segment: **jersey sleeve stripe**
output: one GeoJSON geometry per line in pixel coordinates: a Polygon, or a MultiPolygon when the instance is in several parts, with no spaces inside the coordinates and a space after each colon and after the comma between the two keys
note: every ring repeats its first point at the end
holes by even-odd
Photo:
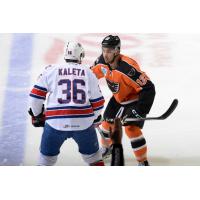
{"type": "Polygon", "coordinates": [[[104,99],[97,102],[91,103],[91,104],[94,110],[95,109],[99,107],[102,107],[104,104],[105,100],[104,99]]]}
{"type": "Polygon", "coordinates": [[[47,92],[47,89],[43,87],[36,85],[34,85],[34,88],[47,92]]]}
{"type": "Polygon", "coordinates": [[[36,96],[46,97],[47,92],[45,91],[40,90],[36,88],[33,88],[31,92],[31,94],[38,95],[36,96]]]}
{"type": "Polygon", "coordinates": [[[99,106],[101,107],[94,108],[94,111],[97,111],[103,109],[104,106],[99,106]]]}
{"type": "Polygon", "coordinates": [[[45,97],[39,96],[34,94],[30,94],[30,96],[34,98],[41,99],[45,100],[45,97]]]}
{"type": "Polygon", "coordinates": [[[104,100],[104,97],[102,95],[101,97],[94,99],[92,99],[88,100],[92,103],[97,102],[101,100],[104,100]]]}

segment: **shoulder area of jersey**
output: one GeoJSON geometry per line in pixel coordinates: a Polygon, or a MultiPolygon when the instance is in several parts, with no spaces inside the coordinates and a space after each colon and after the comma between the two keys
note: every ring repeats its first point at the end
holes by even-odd
{"type": "Polygon", "coordinates": [[[46,75],[53,72],[56,68],[57,68],[55,64],[51,64],[49,65],[48,65],[44,67],[41,75],[46,75]]]}
{"type": "Polygon", "coordinates": [[[59,65],[57,64],[50,64],[46,66],[45,65],[43,72],[44,73],[48,73],[53,71],[59,67],[59,65]]]}
{"type": "Polygon", "coordinates": [[[55,68],[55,65],[51,64],[46,66],[45,66],[44,70],[48,71],[49,70],[55,68]]]}
{"type": "Polygon", "coordinates": [[[136,63],[136,61],[132,58],[128,56],[121,54],[120,55],[121,60],[131,64],[134,63],[136,63]]]}
{"type": "Polygon", "coordinates": [[[55,65],[48,65],[43,68],[41,73],[40,74],[37,78],[37,80],[41,79],[42,77],[47,75],[49,71],[50,72],[53,70],[51,69],[55,69],[55,65]]]}
{"type": "Polygon", "coordinates": [[[121,61],[126,63],[130,66],[134,67],[135,68],[139,68],[139,66],[137,62],[135,62],[137,61],[132,58],[121,54],[120,55],[121,61]]]}
{"type": "Polygon", "coordinates": [[[85,68],[86,69],[90,69],[90,65],[89,64],[81,63],[82,64],[77,64],[84,69],[85,68]]]}

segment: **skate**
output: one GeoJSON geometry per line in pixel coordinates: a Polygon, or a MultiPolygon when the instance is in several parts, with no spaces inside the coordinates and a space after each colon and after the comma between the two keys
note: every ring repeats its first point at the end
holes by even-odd
{"type": "Polygon", "coordinates": [[[103,159],[109,158],[111,155],[111,147],[101,147],[100,151],[101,151],[103,159]]]}
{"type": "Polygon", "coordinates": [[[150,166],[148,161],[146,160],[142,162],[140,162],[139,161],[138,166],[150,166]]]}

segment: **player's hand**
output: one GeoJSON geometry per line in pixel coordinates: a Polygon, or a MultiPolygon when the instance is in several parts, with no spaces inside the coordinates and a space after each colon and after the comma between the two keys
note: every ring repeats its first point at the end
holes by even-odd
{"type": "Polygon", "coordinates": [[[93,122],[93,126],[94,124],[95,128],[99,126],[102,122],[103,120],[101,115],[99,115],[93,122]]]}
{"type": "Polygon", "coordinates": [[[122,136],[122,128],[121,119],[117,118],[114,120],[114,127],[112,131],[110,128],[110,137],[112,141],[113,144],[121,144],[122,136]]]}
{"type": "Polygon", "coordinates": [[[44,127],[45,123],[44,107],[44,106],[43,104],[42,111],[38,116],[34,116],[34,115],[31,108],[30,108],[28,112],[32,119],[32,123],[34,127],[44,127]]]}
{"type": "Polygon", "coordinates": [[[141,114],[141,113],[136,110],[138,109],[133,108],[131,109],[129,109],[122,119],[122,122],[124,126],[128,125],[126,121],[127,118],[131,119],[134,118],[132,119],[137,118],[143,118],[144,116],[144,114],[141,114]]]}

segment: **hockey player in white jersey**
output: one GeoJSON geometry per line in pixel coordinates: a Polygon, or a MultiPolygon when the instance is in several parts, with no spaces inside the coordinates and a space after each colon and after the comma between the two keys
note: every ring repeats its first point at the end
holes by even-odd
{"type": "Polygon", "coordinates": [[[84,55],[84,51],[80,43],[68,42],[65,50],[65,54],[64,58],[67,63],[63,65],[50,65],[46,67],[44,71],[39,77],[30,94],[31,102],[29,113],[32,117],[32,124],[37,127],[44,126],[44,130],[42,136],[40,148],[40,154],[39,165],[54,165],[60,152],[60,148],[67,138],[73,138],[77,144],[80,152],[84,161],[89,165],[101,166],[104,165],[101,153],[99,149],[99,145],[95,129],[95,125],[99,123],[101,119],[101,113],[104,103],[104,99],[98,85],[98,80],[90,69],[81,64],[84,55]],[[46,99],[46,109],[43,105],[46,99]]]}

